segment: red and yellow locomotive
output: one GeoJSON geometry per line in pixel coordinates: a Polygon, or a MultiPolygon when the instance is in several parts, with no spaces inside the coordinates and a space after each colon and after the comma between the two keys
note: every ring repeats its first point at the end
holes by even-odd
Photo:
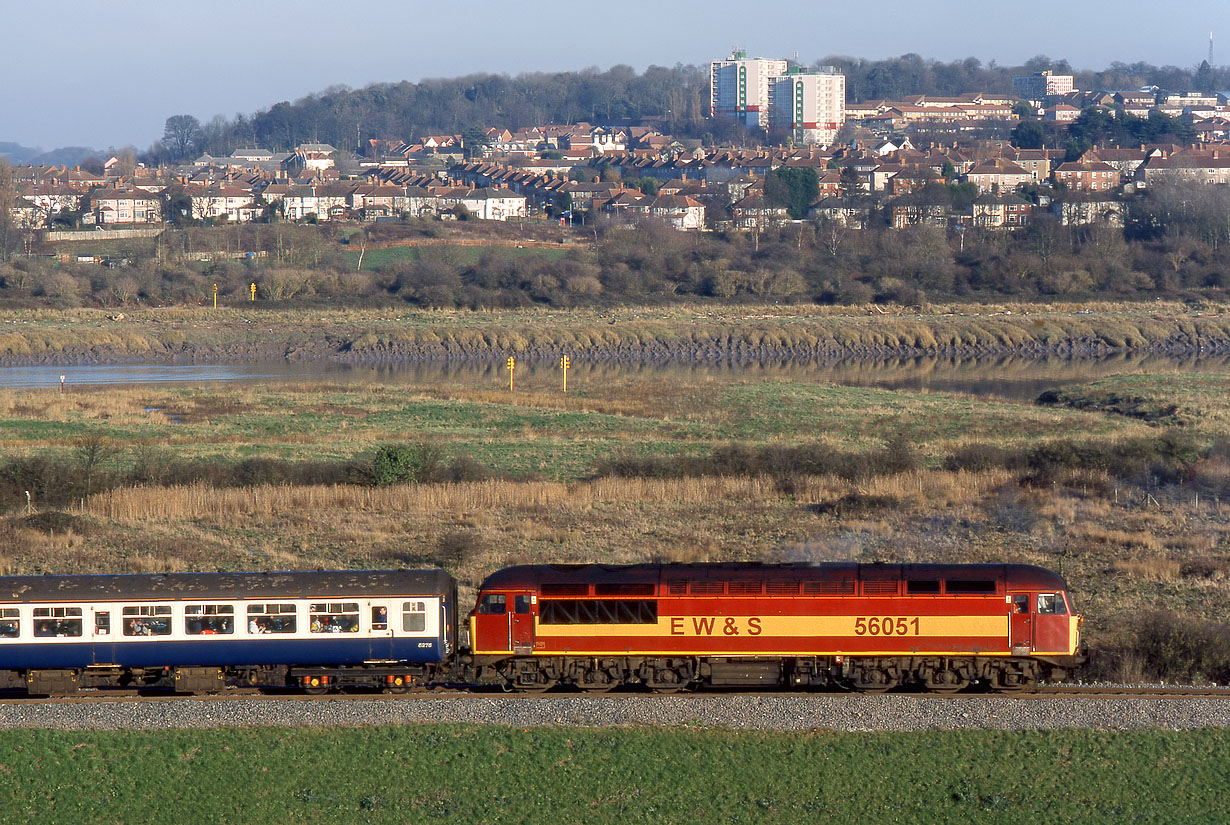
{"type": "Polygon", "coordinates": [[[558,565],[518,566],[496,572],[484,581],[469,625],[473,662],[483,675],[520,689],[545,689],[561,683],[598,691],[636,683],[664,692],[701,686],[841,687],[881,692],[907,683],[946,693],[977,683],[1008,692],[1060,679],[1083,658],[1079,636],[1081,617],[1073,613],[1063,578],[1041,567],[1011,564],[948,565],[848,564],[730,564],[558,565]]]}

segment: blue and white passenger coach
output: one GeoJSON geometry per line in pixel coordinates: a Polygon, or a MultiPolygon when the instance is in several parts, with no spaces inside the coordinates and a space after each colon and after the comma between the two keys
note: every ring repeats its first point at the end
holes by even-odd
{"type": "Polygon", "coordinates": [[[401,691],[435,674],[456,648],[456,583],[445,570],[34,576],[0,577],[0,687],[23,687],[33,694],[67,693],[84,686],[163,686],[186,692],[219,691],[228,685],[295,686],[317,691],[353,685],[401,691]]]}

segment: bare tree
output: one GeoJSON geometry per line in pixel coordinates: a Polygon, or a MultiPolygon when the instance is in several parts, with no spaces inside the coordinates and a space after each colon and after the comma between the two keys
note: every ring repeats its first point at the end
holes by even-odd
{"type": "Polygon", "coordinates": [[[173,159],[179,160],[184,158],[202,145],[203,137],[201,125],[195,117],[181,114],[172,116],[166,119],[164,129],[163,143],[173,159]]]}

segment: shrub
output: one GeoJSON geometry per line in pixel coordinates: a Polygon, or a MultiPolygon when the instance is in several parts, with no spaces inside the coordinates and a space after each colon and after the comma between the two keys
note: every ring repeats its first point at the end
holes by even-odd
{"type": "Polygon", "coordinates": [[[423,483],[436,480],[443,468],[444,456],[442,449],[425,442],[414,444],[393,444],[379,447],[372,461],[370,475],[371,481],[375,486],[400,483],[423,483]]]}
{"type": "Polygon", "coordinates": [[[1136,631],[1135,650],[1148,674],[1163,680],[1188,682],[1203,679],[1224,683],[1230,679],[1230,624],[1207,622],[1179,616],[1168,611],[1156,611],[1142,617],[1136,631]]]}

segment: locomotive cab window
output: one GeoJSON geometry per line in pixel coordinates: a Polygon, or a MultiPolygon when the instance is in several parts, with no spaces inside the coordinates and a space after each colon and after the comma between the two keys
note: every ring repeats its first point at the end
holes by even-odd
{"type": "Polygon", "coordinates": [[[938,595],[940,592],[940,582],[937,580],[908,580],[906,586],[906,593],[912,595],[938,595]]]}
{"type": "Polygon", "coordinates": [[[232,635],[234,631],[234,608],[230,605],[207,604],[209,605],[189,605],[185,607],[185,632],[189,635],[232,635]]]}
{"type": "Polygon", "coordinates": [[[525,595],[516,595],[514,599],[514,612],[519,615],[526,615],[531,612],[530,605],[531,604],[529,596],[525,595]]]}
{"type": "Polygon", "coordinates": [[[125,637],[156,636],[170,635],[171,631],[171,605],[134,605],[122,607],[122,632],[125,637]]]}
{"type": "Polygon", "coordinates": [[[34,608],[32,613],[34,632],[35,637],[81,637],[83,628],[81,607],[41,607],[34,608]]]}
{"type": "Polygon", "coordinates": [[[310,632],[315,633],[357,633],[359,628],[359,603],[315,603],[310,605],[309,611],[310,621],[310,632]]]}
{"type": "Polygon", "coordinates": [[[296,632],[297,618],[295,605],[291,604],[270,603],[248,605],[248,633],[253,634],[287,634],[296,632]]]}
{"type": "Polygon", "coordinates": [[[418,633],[426,631],[426,607],[425,602],[420,601],[404,602],[402,606],[403,623],[403,632],[418,633]]]}
{"type": "Polygon", "coordinates": [[[20,632],[20,613],[18,608],[4,608],[0,610],[0,638],[13,638],[18,636],[20,632]]]}
{"type": "Polygon", "coordinates": [[[477,613],[485,615],[504,615],[507,611],[507,595],[498,593],[489,593],[482,597],[477,613]]]}
{"type": "Polygon", "coordinates": [[[1062,594],[1039,594],[1037,598],[1037,614],[1044,615],[1064,614],[1067,612],[1062,594]]]}

